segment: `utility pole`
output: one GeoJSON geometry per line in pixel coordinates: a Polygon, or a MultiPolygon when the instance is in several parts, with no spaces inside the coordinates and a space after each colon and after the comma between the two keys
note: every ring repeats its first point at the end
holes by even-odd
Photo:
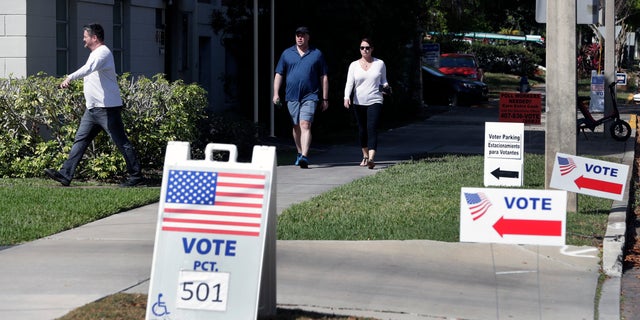
{"type": "MultiPolygon", "coordinates": [[[[612,102],[615,97],[611,97],[610,91],[608,89],[608,85],[616,80],[615,51],[615,44],[616,40],[615,29],[615,0],[605,0],[605,9],[604,13],[605,17],[604,51],[604,58],[605,94],[605,105],[604,114],[611,114],[613,110],[613,106],[612,102]]],[[[604,126],[604,134],[608,134],[611,123],[605,121],[604,126]]]]}
{"type": "MultiPolygon", "coordinates": [[[[576,141],[577,130],[576,125],[576,97],[577,83],[576,60],[576,27],[577,23],[576,6],[576,1],[547,1],[547,33],[546,60],[547,64],[546,85],[546,106],[545,167],[545,187],[549,188],[557,151],[568,154],[576,154],[577,150],[576,141]]],[[[577,212],[577,194],[568,191],[567,198],[567,212],[577,212]]]]}

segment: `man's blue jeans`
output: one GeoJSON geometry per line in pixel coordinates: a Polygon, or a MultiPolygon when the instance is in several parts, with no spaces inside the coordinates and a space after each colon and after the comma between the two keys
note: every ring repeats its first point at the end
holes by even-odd
{"type": "Polygon", "coordinates": [[[108,108],[97,108],[87,109],[83,115],[70,152],[68,158],[64,163],[60,171],[67,179],[72,180],[74,173],[86,150],[89,145],[102,129],[108,134],[119,150],[123,154],[127,168],[127,173],[132,177],[142,177],[141,168],[134,149],[126,134],[121,116],[122,107],[110,107],[108,108]]]}

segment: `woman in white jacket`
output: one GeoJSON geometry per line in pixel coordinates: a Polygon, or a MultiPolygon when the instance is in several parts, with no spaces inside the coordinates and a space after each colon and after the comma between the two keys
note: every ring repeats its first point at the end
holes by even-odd
{"type": "Polygon", "coordinates": [[[372,169],[375,167],[375,158],[377,146],[377,130],[383,103],[383,94],[391,91],[386,76],[386,67],[383,61],[372,56],[373,49],[374,49],[372,41],[368,38],[363,38],[359,46],[361,58],[351,63],[349,67],[346,82],[344,93],[344,107],[353,110],[358,124],[359,138],[363,156],[360,166],[372,169]]]}

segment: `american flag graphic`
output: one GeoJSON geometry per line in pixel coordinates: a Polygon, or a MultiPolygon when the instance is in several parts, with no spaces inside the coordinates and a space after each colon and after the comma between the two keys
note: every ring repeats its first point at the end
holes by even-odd
{"type": "Polygon", "coordinates": [[[265,174],[257,174],[180,170],[169,170],[162,221],[162,231],[168,231],[247,236],[256,237],[260,235],[265,186],[265,174]]]}
{"type": "Polygon", "coordinates": [[[492,205],[488,198],[484,195],[486,194],[479,192],[481,193],[464,193],[465,199],[469,209],[474,221],[478,219],[484,215],[492,205]]]}
{"type": "Polygon", "coordinates": [[[560,172],[562,176],[568,174],[573,171],[576,167],[575,163],[572,158],[566,157],[568,158],[558,156],[558,162],[560,170],[560,172]]]}

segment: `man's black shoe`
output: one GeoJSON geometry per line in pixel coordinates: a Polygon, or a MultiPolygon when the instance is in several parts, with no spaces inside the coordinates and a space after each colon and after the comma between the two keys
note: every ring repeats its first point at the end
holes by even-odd
{"type": "Polygon", "coordinates": [[[44,171],[47,176],[52,179],[60,183],[64,186],[69,186],[70,184],[70,180],[64,177],[59,171],[52,169],[45,169],[44,171]]]}
{"type": "Polygon", "coordinates": [[[141,177],[131,177],[124,182],[119,185],[121,187],[130,187],[143,186],[145,183],[145,179],[141,177]]]}
{"type": "Polygon", "coordinates": [[[305,169],[309,167],[308,166],[310,162],[307,157],[302,155],[299,159],[298,164],[300,167],[301,168],[305,169]]]}

